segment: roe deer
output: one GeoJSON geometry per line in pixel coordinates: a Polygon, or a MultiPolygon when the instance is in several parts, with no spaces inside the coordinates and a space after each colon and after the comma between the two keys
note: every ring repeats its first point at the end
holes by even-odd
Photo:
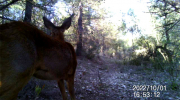
{"type": "Polygon", "coordinates": [[[34,76],[40,79],[49,80],[57,80],[63,99],[63,100],[67,100],[67,96],[65,92],[64,81],[65,79],[68,84],[68,89],[72,100],[75,100],[74,89],[74,77],[77,64],[76,55],[73,46],[69,43],[64,41],[63,32],[70,27],[72,16],[65,20],[61,27],[57,27],[51,23],[50,23],[52,27],[48,27],[50,20],[46,25],[50,30],[57,29],[53,31],[52,30],[52,34],[56,34],[57,37],[59,33],[59,38],[54,38],[45,34],[45,33],[41,31],[32,25],[22,22],[16,21],[18,22],[13,22],[0,25],[0,100],[13,100],[17,98],[18,93],[28,82],[32,76],[34,76]]]}

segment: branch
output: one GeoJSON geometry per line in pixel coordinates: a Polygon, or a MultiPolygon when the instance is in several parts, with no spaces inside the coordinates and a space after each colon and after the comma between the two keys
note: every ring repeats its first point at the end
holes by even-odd
{"type": "Polygon", "coordinates": [[[1,7],[0,6],[0,10],[2,10],[6,8],[10,5],[11,5],[19,0],[12,0],[11,2],[6,5],[5,5],[1,7]]]}
{"type": "Polygon", "coordinates": [[[13,20],[2,16],[0,16],[0,18],[12,21],[16,21],[17,20],[13,20]]]}
{"type": "Polygon", "coordinates": [[[161,46],[156,46],[156,47],[155,51],[156,50],[160,48],[164,50],[165,48],[161,46]]]}
{"type": "MultiPolygon", "coordinates": [[[[31,2],[30,0],[29,3],[30,3],[35,7],[40,8],[38,9],[44,10],[50,13],[52,12],[45,7],[42,6],[47,6],[51,3],[50,2],[45,5],[37,4],[33,1],[31,2]]],[[[23,0],[22,2],[24,3],[23,0]]]]}
{"type": "Polygon", "coordinates": [[[180,8],[176,6],[178,5],[178,4],[174,2],[167,1],[168,4],[172,6],[170,7],[172,7],[176,10],[173,10],[178,13],[180,13],[179,9],[180,11],[180,8]]]}
{"type": "Polygon", "coordinates": [[[174,26],[180,22],[180,19],[176,22],[168,29],[165,31],[167,32],[173,28],[174,26]]]}

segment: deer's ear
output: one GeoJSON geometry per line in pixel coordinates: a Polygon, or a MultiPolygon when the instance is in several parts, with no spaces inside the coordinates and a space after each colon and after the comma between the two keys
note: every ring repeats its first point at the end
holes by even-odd
{"type": "Polygon", "coordinates": [[[45,17],[43,17],[43,19],[45,27],[49,29],[49,30],[53,30],[55,27],[55,25],[49,20],[45,17]]]}
{"type": "Polygon", "coordinates": [[[75,15],[73,13],[69,18],[65,19],[61,27],[61,29],[66,30],[71,26],[72,17],[75,15]]]}

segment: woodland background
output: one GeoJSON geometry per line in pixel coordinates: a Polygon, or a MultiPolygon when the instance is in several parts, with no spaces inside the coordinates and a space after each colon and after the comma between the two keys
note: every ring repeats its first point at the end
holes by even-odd
{"type": "MultiPolygon", "coordinates": [[[[135,75],[138,70],[141,69],[138,74],[141,76],[141,82],[139,81],[136,83],[129,83],[130,85],[135,84],[142,84],[143,78],[142,80],[142,76],[150,75],[146,77],[150,84],[153,80],[168,86],[168,91],[167,96],[161,98],[168,99],[180,99],[180,79],[179,75],[180,71],[180,0],[149,0],[148,12],[143,12],[151,14],[151,22],[153,29],[151,34],[145,34],[143,30],[139,25],[139,19],[131,8],[127,13],[123,13],[120,11],[118,12],[123,14],[117,21],[118,25],[106,19],[112,18],[111,12],[100,6],[107,0],[0,0],[0,24],[8,23],[12,21],[21,21],[28,22],[36,26],[41,30],[48,34],[51,32],[45,28],[43,22],[42,17],[45,16],[52,21],[55,25],[60,26],[65,18],[69,17],[73,12],[75,15],[72,24],[69,30],[65,32],[65,38],[68,42],[72,43],[76,51],[78,58],[78,62],[77,77],[76,81],[78,81],[74,88],[81,93],[76,93],[78,99],[82,99],[91,100],[86,98],[90,97],[95,100],[99,100],[98,97],[102,100],[111,100],[127,98],[133,99],[133,94],[129,95],[125,94],[121,96],[123,93],[119,92],[123,89],[121,88],[116,92],[120,93],[116,95],[113,91],[111,86],[107,87],[103,85],[103,76],[110,76],[104,73],[112,74],[117,72],[121,72],[121,76],[127,74],[131,74],[135,75]],[[107,92],[109,98],[104,95],[104,98],[100,95],[100,91],[96,94],[93,89],[89,90],[87,87],[88,81],[86,85],[84,82],[85,80],[89,81],[91,80],[85,78],[91,77],[92,73],[94,78],[98,77],[98,81],[96,85],[98,89],[106,88],[114,94],[108,94],[111,92],[107,92]],[[96,99],[88,93],[84,95],[82,91],[86,91],[94,92],[96,99]],[[159,73],[159,75],[152,77],[156,77],[158,76],[157,80],[149,78],[155,73],[159,73]],[[98,71],[95,75],[92,70],[97,69],[102,71],[102,73],[98,71]],[[130,33],[130,38],[120,38],[130,33]],[[126,20],[127,16],[130,20],[130,23],[126,20]],[[80,77],[87,77],[82,79],[80,77]],[[94,68],[91,66],[97,66],[94,68]],[[78,89],[77,87],[82,88],[78,89]],[[115,95],[115,97],[111,96],[115,95]]],[[[31,83],[31,87],[35,88],[36,90],[32,90],[37,96],[28,98],[35,98],[41,100],[41,98],[43,93],[37,94],[37,89],[43,89],[38,86],[45,83],[37,83],[33,81],[37,79],[32,79],[33,83],[31,83]]],[[[129,77],[133,77],[132,80],[136,80],[136,77],[129,75],[129,77]]],[[[110,82],[116,83],[116,79],[110,82]]],[[[133,91],[126,87],[126,90],[133,91]]],[[[114,76],[118,77],[119,73],[114,76]]],[[[121,82],[125,84],[125,81],[121,82]]],[[[29,86],[26,86],[26,90],[29,86]]],[[[127,79],[128,76],[124,77],[127,79]]],[[[102,93],[103,95],[107,93],[102,93]]],[[[152,83],[156,85],[158,84],[152,83]]]]}

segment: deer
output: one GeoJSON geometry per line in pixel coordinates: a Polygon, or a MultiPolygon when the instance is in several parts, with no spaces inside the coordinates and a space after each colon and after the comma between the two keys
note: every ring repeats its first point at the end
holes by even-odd
{"type": "Polygon", "coordinates": [[[64,41],[64,31],[68,29],[71,25],[71,21],[73,16],[72,14],[70,17],[65,20],[61,26],[56,26],[52,23],[45,17],[43,16],[44,24],[47,28],[51,30],[51,36],[48,35],[34,26],[26,22],[16,21],[0,25],[0,100],[12,100],[16,99],[19,92],[28,82],[32,77],[34,77],[45,80],[57,80],[58,86],[61,92],[63,100],[67,100],[67,96],[65,90],[64,81],[66,81],[71,100],[75,100],[74,87],[74,81],[75,73],[77,65],[77,61],[75,51],[73,46],[68,42],[64,41]]]}

